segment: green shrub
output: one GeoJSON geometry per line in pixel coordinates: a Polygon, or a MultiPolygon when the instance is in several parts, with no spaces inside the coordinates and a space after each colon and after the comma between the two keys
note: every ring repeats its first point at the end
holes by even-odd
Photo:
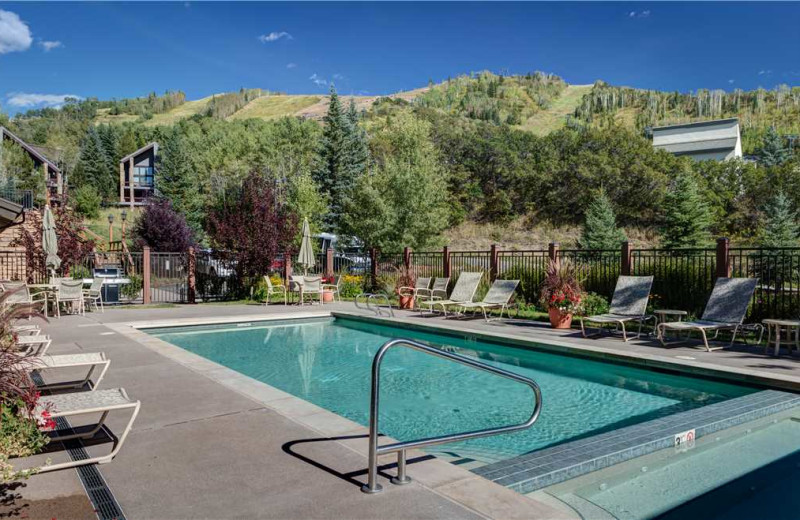
{"type": "Polygon", "coordinates": [[[340,296],[344,298],[354,298],[364,292],[365,277],[353,275],[343,275],[340,285],[340,296]]]}
{"type": "Polygon", "coordinates": [[[582,315],[590,316],[607,313],[609,310],[609,301],[604,297],[592,292],[586,292],[583,298],[582,305],[582,315]]]}
{"type": "MultiPolygon", "coordinates": [[[[30,456],[40,452],[49,441],[47,434],[40,429],[40,425],[28,410],[28,406],[20,397],[11,401],[0,402],[0,484],[26,478],[36,473],[37,468],[18,471],[8,462],[10,458],[30,456]]],[[[53,425],[48,423],[49,428],[53,425]]]]}
{"type": "Polygon", "coordinates": [[[121,295],[128,298],[132,300],[138,298],[139,294],[143,287],[143,279],[140,275],[133,274],[128,277],[130,280],[130,284],[124,284],[120,286],[120,291],[121,295]]]}
{"type": "Polygon", "coordinates": [[[95,219],[99,217],[102,198],[94,186],[87,184],[77,189],[74,196],[74,206],[77,213],[89,219],[95,219]]]}

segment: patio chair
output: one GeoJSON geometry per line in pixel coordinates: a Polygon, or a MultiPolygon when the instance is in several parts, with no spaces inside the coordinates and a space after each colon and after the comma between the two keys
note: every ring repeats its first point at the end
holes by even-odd
{"type": "Polygon", "coordinates": [[[654,276],[620,276],[617,282],[608,313],[580,318],[582,335],[586,338],[592,336],[597,337],[601,336],[603,324],[612,324],[622,329],[622,339],[626,342],[630,339],[627,334],[626,323],[635,321],[639,325],[636,337],[640,337],[643,323],[649,320],[655,320],[655,316],[647,316],[646,311],[654,276]],[[598,324],[598,333],[591,335],[587,335],[585,322],[598,324]]]}
{"type": "Polygon", "coordinates": [[[665,330],[688,331],[699,331],[702,337],[704,346],[708,352],[725,348],[721,346],[712,348],[708,344],[707,332],[715,331],[714,339],[720,331],[733,330],[730,346],[735,342],[736,335],[741,328],[751,299],[754,293],[758,280],[754,278],[717,278],[716,283],[700,320],[692,321],[660,323],[657,327],[658,338],[663,346],[667,346],[665,339],[665,330]]]}
{"type": "Polygon", "coordinates": [[[122,433],[119,437],[109,434],[113,440],[113,446],[110,453],[84,459],[55,464],[43,465],[37,472],[41,473],[93,464],[101,464],[111,462],[122,447],[140,410],[140,401],[130,399],[124,389],[117,388],[90,392],[77,392],[43,396],[39,400],[36,411],[39,416],[45,411],[49,411],[52,418],[80,416],[84,415],[101,414],[96,424],[59,434],[58,430],[51,434],[50,441],[56,442],[74,439],[85,439],[93,437],[104,427],[105,421],[110,412],[130,410],[131,415],[122,433]]]}
{"type": "Polygon", "coordinates": [[[60,319],[60,308],[62,304],[77,305],[77,312],[84,315],[83,280],[61,280],[55,294],[56,314],[60,319]]]}
{"type": "Polygon", "coordinates": [[[84,305],[88,305],[89,309],[93,304],[96,311],[98,308],[98,301],[99,303],[99,310],[104,313],[102,293],[103,278],[94,277],[89,289],[83,290],[84,305]]]}
{"type": "Polygon", "coordinates": [[[47,302],[47,296],[45,291],[32,294],[28,285],[24,282],[2,282],[3,292],[11,293],[7,297],[4,303],[6,306],[21,305],[30,305],[37,306],[42,303],[42,310],[45,309],[47,302]]]}
{"type": "Polygon", "coordinates": [[[25,324],[23,325],[12,325],[11,331],[19,336],[27,336],[25,335],[37,336],[41,333],[41,329],[39,325],[35,324],[25,324]]]}
{"type": "Polygon", "coordinates": [[[446,318],[447,314],[447,306],[462,306],[467,303],[471,303],[483,276],[483,272],[462,272],[457,280],[449,299],[436,299],[433,297],[428,300],[423,300],[419,302],[419,306],[427,307],[432,313],[436,307],[441,307],[443,313],[446,318]]]}
{"type": "Polygon", "coordinates": [[[323,283],[322,286],[323,291],[331,292],[333,295],[334,301],[338,299],[339,302],[341,302],[340,286],[342,281],[342,275],[337,276],[333,279],[333,283],[323,283]]]}
{"type": "Polygon", "coordinates": [[[29,355],[39,357],[44,356],[52,343],[52,339],[46,335],[27,335],[23,336],[17,336],[16,345],[23,355],[29,355]]]}
{"type": "Polygon", "coordinates": [[[288,304],[288,296],[287,291],[285,285],[273,285],[271,280],[268,275],[263,275],[267,289],[267,293],[266,298],[264,301],[264,305],[268,305],[270,301],[270,297],[274,294],[278,294],[282,296],[284,301],[284,305],[288,304]]]}
{"type": "Polygon", "coordinates": [[[466,303],[459,306],[464,310],[475,310],[480,309],[483,313],[484,318],[488,323],[490,319],[487,314],[487,310],[500,309],[500,315],[498,319],[502,319],[503,315],[515,293],[516,289],[519,284],[520,280],[498,280],[494,281],[492,285],[482,301],[466,303]]]}
{"type": "Polygon", "coordinates": [[[434,279],[432,287],[428,289],[417,289],[417,297],[427,296],[430,300],[438,298],[443,299],[447,299],[447,291],[451,277],[442,277],[434,279]]]}
{"type": "Polygon", "coordinates": [[[404,296],[410,296],[414,297],[415,301],[420,293],[426,294],[430,297],[430,286],[432,279],[431,277],[420,277],[416,279],[414,287],[409,287],[403,286],[398,289],[398,293],[404,296]]]}
{"type": "Polygon", "coordinates": [[[312,298],[312,303],[315,296],[319,297],[320,306],[323,304],[323,298],[322,277],[307,277],[303,277],[303,282],[300,294],[301,298],[301,304],[304,303],[305,297],[310,295],[312,298]]]}

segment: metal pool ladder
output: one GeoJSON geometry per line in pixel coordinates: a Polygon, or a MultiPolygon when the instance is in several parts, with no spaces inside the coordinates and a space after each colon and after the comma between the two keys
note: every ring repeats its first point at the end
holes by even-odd
{"type": "Polygon", "coordinates": [[[378,463],[378,456],[397,452],[397,476],[390,479],[393,484],[401,485],[409,483],[411,479],[406,475],[406,450],[452,442],[520,431],[528,428],[537,420],[541,410],[542,402],[541,391],[537,383],[531,379],[490,365],[465,356],[449,352],[415,341],[404,339],[396,339],[386,342],[377,352],[372,363],[368,464],[368,483],[361,487],[362,492],[372,494],[382,491],[382,486],[377,483],[378,463]],[[380,369],[383,358],[388,350],[396,346],[403,346],[481,370],[525,384],[533,390],[535,401],[532,414],[524,423],[463,433],[446,435],[379,446],[378,442],[379,428],[380,369]]]}

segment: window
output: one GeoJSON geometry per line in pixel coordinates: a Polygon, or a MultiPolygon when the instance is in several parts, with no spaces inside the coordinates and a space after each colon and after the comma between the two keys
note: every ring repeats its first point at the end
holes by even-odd
{"type": "Polygon", "coordinates": [[[134,167],[133,180],[135,185],[144,186],[154,186],[154,171],[153,167],[134,167]]]}

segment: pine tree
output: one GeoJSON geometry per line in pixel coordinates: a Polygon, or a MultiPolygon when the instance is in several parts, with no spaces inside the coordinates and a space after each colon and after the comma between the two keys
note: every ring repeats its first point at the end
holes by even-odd
{"type": "Polygon", "coordinates": [[[790,150],[786,147],[784,138],[780,136],[774,127],[770,127],[767,132],[763,140],[761,148],[758,153],[759,161],[763,166],[777,166],[782,164],[788,160],[791,155],[790,150]]]}
{"type": "Polygon", "coordinates": [[[766,221],[764,226],[759,234],[759,244],[761,247],[770,248],[793,247],[797,245],[798,234],[798,227],[796,219],[796,214],[791,207],[791,202],[783,192],[779,192],[764,209],[766,221]]]}
{"type": "Polygon", "coordinates": [[[701,194],[697,183],[692,173],[683,170],[674,180],[664,199],[664,226],[662,230],[662,245],[666,248],[699,247],[708,241],[711,221],[711,212],[701,194]]]}
{"type": "Polygon", "coordinates": [[[117,176],[113,174],[114,170],[109,167],[110,163],[97,130],[94,126],[90,126],[83,140],[76,170],[76,186],[91,185],[95,187],[100,195],[107,199],[114,196],[117,176]]]}
{"type": "Polygon", "coordinates": [[[157,172],[156,185],[160,195],[170,201],[173,208],[184,216],[191,227],[196,231],[200,229],[202,217],[202,202],[193,169],[187,143],[179,130],[175,130],[167,140],[161,151],[162,160],[157,172]]]}
{"type": "Polygon", "coordinates": [[[582,249],[601,250],[617,249],[626,238],[624,232],[617,227],[615,214],[611,202],[602,188],[598,194],[586,210],[585,219],[580,245],[582,249]]]}
{"type": "Polygon", "coordinates": [[[358,117],[354,104],[348,113],[344,113],[335,87],[331,84],[329,109],[323,120],[324,124],[322,142],[322,167],[317,173],[315,180],[323,193],[330,197],[329,212],[325,220],[326,229],[335,232],[339,231],[344,204],[351,196],[359,176],[365,171],[368,159],[368,151],[366,147],[366,138],[358,125],[358,117]]]}

